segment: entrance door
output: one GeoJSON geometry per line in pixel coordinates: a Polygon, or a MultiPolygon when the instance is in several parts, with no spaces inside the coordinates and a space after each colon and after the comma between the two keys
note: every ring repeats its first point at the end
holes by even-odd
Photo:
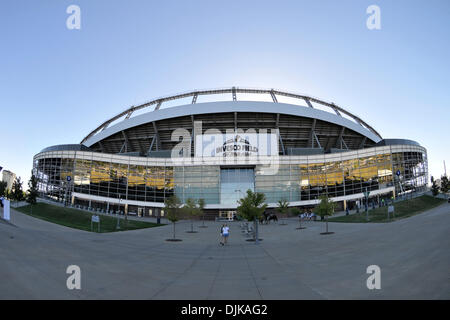
{"type": "Polygon", "coordinates": [[[231,208],[237,207],[237,201],[245,196],[248,189],[254,191],[255,178],[254,169],[252,168],[221,168],[220,183],[220,203],[228,206],[231,208]]]}
{"type": "Polygon", "coordinates": [[[234,210],[222,210],[224,211],[219,211],[219,217],[222,219],[227,219],[229,221],[233,221],[236,215],[236,211],[234,210]]]}

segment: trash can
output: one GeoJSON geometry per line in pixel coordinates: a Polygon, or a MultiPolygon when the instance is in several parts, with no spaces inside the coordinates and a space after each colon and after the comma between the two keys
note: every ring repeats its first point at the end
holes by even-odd
{"type": "Polygon", "coordinates": [[[157,224],[160,224],[160,217],[157,217],[157,224]]]}

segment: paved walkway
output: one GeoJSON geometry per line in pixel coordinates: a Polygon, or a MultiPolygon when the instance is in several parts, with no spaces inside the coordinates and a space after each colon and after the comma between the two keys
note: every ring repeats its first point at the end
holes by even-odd
{"type": "Polygon", "coordinates": [[[260,236],[264,240],[258,245],[245,241],[247,237],[240,232],[239,222],[230,222],[231,232],[229,244],[224,247],[218,245],[220,222],[207,222],[208,228],[197,228],[198,233],[186,233],[190,228],[190,222],[177,223],[177,237],[182,238],[182,242],[166,242],[172,235],[172,226],[106,234],[98,234],[75,230],[36,219],[12,210],[12,226],[0,222],[0,268],[2,276],[0,283],[0,299],[234,299],[450,299],[450,204],[446,203],[425,213],[391,223],[367,224],[329,223],[330,231],[336,231],[331,235],[320,235],[326,225],[321,222],[306,222],[307,229],[297,230],[298,219],[287,219],[287,225],[260,225],[260,236]],[[81,290],[67,290],[65,268],[74,264],[81,267],[81,290]],[[381,290],[368,290],[366,268],[373,263],[381,267],[381,290]]]}

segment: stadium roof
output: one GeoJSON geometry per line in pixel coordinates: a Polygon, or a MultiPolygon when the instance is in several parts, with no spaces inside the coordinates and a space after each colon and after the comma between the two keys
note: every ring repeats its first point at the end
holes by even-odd
{"type": "Polygon", "coordinates": [[[315,97],[272,89],[263,89],[232,87],[218,89],[198,90],[157,98],[137,106],[133,106],[104,122],[86,136],[80,143],[90,146],[104,138],[124,130],[144,123],[191,114],[200,114],[222,112],[256,112],[279,113],[294,115],[323,120],[343,126],[358,132],[376,142],[380,141],[382,137],[375,129],[360,118],[332,102],[326,102],[315,97]],[[230,94],[230,101],[221,102],[197,103],[197,98],[201,96],[230,94]],[[238,101],[239,94],[254,94],[269,95],[273,102],[247,101],[238,101]],[[169,101],[177,100],[192,97],[191,105],[185,105],[163,109],[161,109],[162,104],[169,101]],[[277,97],[279,96],[297,99],[305,106],[291,104],[279,103],[277,97]],[[150,111],[140,116],[132,117],[133,113],[146,108],[150,111]],[[111,124],[122,118],[122,121],[110,127],[111,124]],[[325,107],[327,111],[320,110],[317,106],[325,107]],[[272,108],[274,103],[279,104],[276,109],[272,108]]]}

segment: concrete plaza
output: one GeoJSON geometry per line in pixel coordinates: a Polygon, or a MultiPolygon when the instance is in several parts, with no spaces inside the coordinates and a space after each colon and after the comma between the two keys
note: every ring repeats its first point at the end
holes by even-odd
{"type": "Polygon", "coordinates": [[[380,299],[450,299],[450,204],[446,203],[425,213],[391,223],[371,224],[328,223],[333,235],[320,235],[326,225],[321,222],[308,222],[304,230],[297,230],[298,223],[296,219],[287,220],[287,225],[260,225],[260,236],[263,240],[259,245],[246,241],[247,237],[241,231],[239,222],[230,222],[231,232],[228,246],[219,246],[219,222],[207,222],[208,228],[197,228],[201,222],[195,222],[197,233],[186,233],[190,228],[189,221],[177,223],[177,236],[183,242],[166,242],[172,235],[172,225],[141,230],[102,234],[92,233],[71,229],[30,217],[13,210],[11,224],[0,220],[0,299],[380,299]],[[366,285],[368,265],[378,265],[381,269],[381,290],[369,290],[366,285]],[[66,268],[70,265],[78,265],[81,269],[81,290],[68,290],[66,268]]]}

